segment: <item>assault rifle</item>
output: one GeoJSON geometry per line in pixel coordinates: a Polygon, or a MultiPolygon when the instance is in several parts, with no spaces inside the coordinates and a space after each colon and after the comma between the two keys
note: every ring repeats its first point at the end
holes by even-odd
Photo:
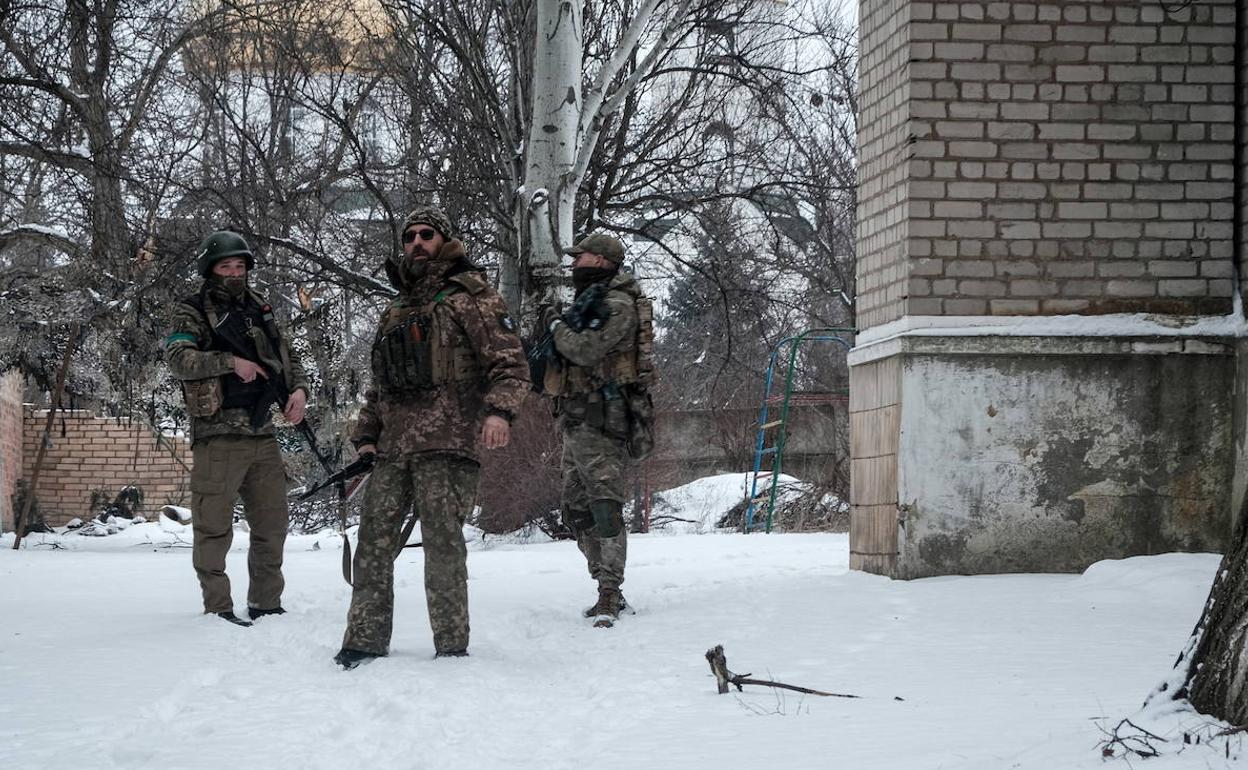
{"type": "Polygon", "coordinates": [[[331,474],[314,486],[301,494],[297,500],[304,501],[312,497],[329,486],[344,483],[352,479],[366,474],[372,471],[375,463],[375,456],[372,452],[360,457],[340,470],[331,474]]]}
{"type": "MultiPolygon", "coordinates": [[[[262,359],[253,341],[244,335],[238,334],[238,328],[232,324],[218,323],[215,330],[236,355],[259,365],[266,375],[265,388],[251,411],[250,423],[253,430],[257,430],[268,421],[270,408],[275,404],[281,409],[285,409],[291,394],[283,372],[262,359]]],[[[347,489],[344,477],[334,480],[327,480],[320,488],[333,484],[337,488],[339,514],[343,544],[342,572],[347,583],[352,584],[351,571],[351,548],[346,532],[347,508],[347,489]]],[[[331,478],[337,474],[329,458],[321,451],[313,428],[306,416],[296,426],[324,471],[331,478]]],[[[271,307],[267,304],[261,304],[261,313],[263,332],[280,356],[280,336],[276,328],[271,307]]]]}
{"type": "MultiPolygon", "coordinates": [[[[603,281],[592,285],[578,295],[572,305],[561,314],[562,320],[578,333],[588,328],[599,328],[609,317],[609,312],[602,302],[608,290],[607,282],[603,281]]],[[[534,390],[541,392],[547,366],[553,366],[557,369],[562,368],[563,360],[555,347],[553,330],[547,329],[530,348],[528,356],[532,386],[534,390]]]]}

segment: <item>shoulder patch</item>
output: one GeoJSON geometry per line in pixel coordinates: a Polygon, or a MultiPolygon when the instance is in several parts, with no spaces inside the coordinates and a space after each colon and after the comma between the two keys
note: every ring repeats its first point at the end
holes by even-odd
{"type": "Polygon", "coordinates": [[[489,283],[480,272],[472,269],[456,274],[447,279],[449,283],[454,283],[464,288],[471,294],[477,294],[489,287],[489,283]]]}
{"type": "Polygon", "coordinates": [[[499,315],[499,325],[505,330],[509,332],[515,332],[517,326],[515,320],[507,313],[503,313],[499,315]]]}

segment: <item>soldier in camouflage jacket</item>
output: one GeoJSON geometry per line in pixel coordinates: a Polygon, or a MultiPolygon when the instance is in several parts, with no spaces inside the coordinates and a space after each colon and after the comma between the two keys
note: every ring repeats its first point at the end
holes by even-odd
{"type": "Polygon", "coordinates": [[[590,309],[594,320],[579,330],[573,328],[553,309],[545,310],[541,323],[552,332],[555,349],[565,362],[554,377],[548,368],[545,390],[555,397],[563,443],[561,466],[563,480],[562,503],[563,522],[572,532],[586,560],[591,577],[598,585],[598,601],[583,612],[598,627],[611,627],[627,605],[622,594],[627,547],[627,531],[621,510],[627,497],[625,486],[630,424],[629,387],[637,381],[638,284],[630,272],[622,269],[623,249],[619,240],[603,232],[586,237],[566,252],[574,257],[572,275],[578,297],[595,286],[606,288],[598,307],[590,309]]]}
{"type": "Polygon", "coordinates": [[[235,616],[225,559],[232,541],[234,501],[241,495],[250,531],[248,605],[251,618],[280,613],[284,579],[281,571],[288,520],[286,475],[269,412],[274,401],[284,399],[285,418],[297,425],[303,418],[308,387],[303,367],[274,323],[271,307],[247,286],[247,272],[254,267],[254,257],[244,239],[236,233],[221,230],[202,241],[198,256],[198,270],[205,280],[199,292],[176,303],[164,350],[171,373],[182,385],[191,422],[194,462],[191,477],[194,567],[202,589],[205,610],[240,625],[251,625],[235,616]]]}
{"type": "Polygon", "coordinates": [[[529,387],[528,365],[506,305],[480,269],[469,262],[448,218],[437,208],[425,206],[413,211],[404,222],[403,254],[386,262],[386,271],[401,295],[383,312],[371,354],[372,384],[350,438],[360,454],[375,453],[378,459],[366,491],[354,567],[353,593],[343,645],[335,660],[346,669],[388,653],[392,634],[394,558],[402,547],[402,525],[409,508],[420,517],[427,605],[437,657],[466,655],[469,639],[466,557],[462,528],[474,505],[479,474],[478,447],[501,448],[510,440],[510,428],[529,387]]]}

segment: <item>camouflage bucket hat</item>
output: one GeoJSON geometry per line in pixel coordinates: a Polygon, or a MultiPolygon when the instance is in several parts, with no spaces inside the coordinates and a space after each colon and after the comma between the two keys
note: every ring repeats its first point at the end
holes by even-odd
{"type": "Polygon", "coordinates": [[[406,218],[403,227],[404,232],[414,224],[426,224],[437,230],[448,240],[455,237],[454,229],[447,215],[440,209],[431,205],[422,205],[413,210],[406,218]]]}
{"type": "Polygon", "coordinates": [[[584,252],[597,254],[618,265],[623,261],[623,247],[621,242],[613,236],[603,233],[594,233],[578,241],[575,246],[564,251],[565,253],[574,256],[584,252]]]}

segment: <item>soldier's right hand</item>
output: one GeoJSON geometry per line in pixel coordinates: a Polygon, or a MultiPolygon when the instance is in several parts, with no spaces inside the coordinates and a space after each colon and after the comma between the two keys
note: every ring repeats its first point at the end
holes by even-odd
{"type": "Polygon", "coordinates": [[[553,323],[561,318],[558,308],[554,306],[546,306],[541,310],[540,317],[540,323],[542,332],[550,331],[553,323]]]}
{"type": "Polygon", "coordinates": [[[250,383],[255,379],[257,375],[267,379],[267,375],[262,366],[256,363],[238,356],[233,356],[233,365],[234,373],[244,382],[250,383]]]}
{"type": "Polygon", "coordinates": [[[364,444],[357,448],[357,457],[362,457],[367,454],[376,454],[376,448],[374,444],[364,444]]]}

